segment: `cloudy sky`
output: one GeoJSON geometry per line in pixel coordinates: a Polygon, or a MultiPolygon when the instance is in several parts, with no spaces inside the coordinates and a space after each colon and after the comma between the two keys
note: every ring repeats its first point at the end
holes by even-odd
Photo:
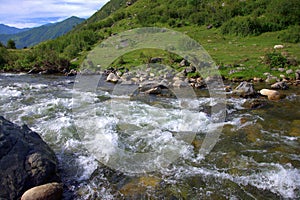
{"type": "Polygon", "coordinates": [[[51,23],[61,21],[69,17],[74,16],[84,18],[88,18],[103,6],[103,5],[110,0],[0,0],[0,24],[4,24],[18,28],[33,27],[39,26],[47,23],[51,23]]]}

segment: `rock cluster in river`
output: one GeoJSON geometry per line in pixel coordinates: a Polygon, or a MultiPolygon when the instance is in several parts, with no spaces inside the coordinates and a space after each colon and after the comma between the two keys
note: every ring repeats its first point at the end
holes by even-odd
{"type": "Polygon", "coordinates": [[[19,199],[25,191],[33,187],[52,182],[60,182],[60,178],[57,171],[57,159],[54,153],[51,149],[41,138],[38,134],[32,131],[25,125],[19,126],[11,122],[0,116],[0,189],[0,199],[19,199]]]}
{"type": "MultiPolygon", "coordinates": [[[[196,70],[196,68],[192,66],[187,66],[182,72],[178,72],[161,68],[152,70],[150,67],[144,70],[129,71],[125,69],[121,69],[122,71],[112,68],[105,70],[103,74],[106,75],[106,81],[108,82],[117,83],[123,85],[138,85],[139,89],[139,92],[158,95],[167,94],[168,88],[172,88],[176,87],[178,88],[183,87],[187,87],[189,86],[195,88],[201,88],[206,87],[206,83],[204,79],[200,77],[191,78],[187,78],[187,73],[194,73],[196,70]]],[[[185,60],[181,62],[182,66],[187,64],[185,60]]]]}

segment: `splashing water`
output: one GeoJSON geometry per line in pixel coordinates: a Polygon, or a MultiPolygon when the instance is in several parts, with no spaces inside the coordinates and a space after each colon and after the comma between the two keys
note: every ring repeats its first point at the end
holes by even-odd
{"type": "Polygon", "coordinates": [[[299,121],[300,100],[297,92],[292,91],[291,97],[281,102],[273,103],[267,108],[252,110],[246,109],[243,104],[249,100],[230,98],[228,101],[226,122],[219,124],[212,123],[212,117],[209,112],[214,100],[206,96],[191,101],[187,100],[187,104],[183,110],[179,99],[161,98],[149,103],[135,100],[131,100],[129,96],[117,96],[105,91],[100,90],[95,94],[87,92],[72,91],[74,79],[58,76],[46,77],[26,75],[18,76],[10,74],[0,75],[0,113],[10,120],[19,124],[26,123],[32,129],[38,132],[53,149],[58,157],[64,183],[68,189],[64,196],[65,199],[145,199],[150,198],[157,199],[166,198],[189,199],[196,198],[216,199],[220,198],[241,199],[296,199],[300,197],[300,150],[298,129],[299,121]],[[158,157],[147,164],[157,164],[157,171],[146,174],[125,174],[104,165],[94,153],[98,152],[104,159],[108,160],[120,153],[120,149],[126,152],[136,152],[140,153],[153,152],[165,149],[178,152],[178,158],[168,165],[158,166],[162,158],[158,157]],[[222,134],[213,150],[206,157],[200,157],[199,152],[205,136],[209,132],[217,128],[224,125],[222,134]],[[191,141],[178,133],[195,132],[195,136],[191,141]],[[71,99],[75,92],[83,101],[75,102],[71,99]],[[287,119],[282,118],[281,109],[290,114],[287,119]],[[77,112],[75,116],[73,110],[75,106],[77,112]]]}

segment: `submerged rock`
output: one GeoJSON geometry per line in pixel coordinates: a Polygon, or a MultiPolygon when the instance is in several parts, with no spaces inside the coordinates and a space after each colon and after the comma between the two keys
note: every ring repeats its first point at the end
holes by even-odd
{"type": "Polygon", "coordinates": [[[77,71],[73,69],[72,69],[67,73],[64,75],[69,76],[76,76],[77,75],[77,71]]]}
{"type": "Polygon", "coordinates": [[[62,184],[57,183],[53,182],[55,183],[50,183],[38,186],[35,187],[28,190],[22,195],[21,200],[60,200],[62,197],[63,189],[62,184]]]}
{"type": "Polygon", "coordinates": [[[294,120],[291,125],[291,129],[289,135],[292,136],[296,137],[300,137],[300,120],[294,120]]]}
{"type": "Polygon", "coordinates": [[[170,91],[167,85],[162,82],[160,83],[153,81],[155,82],[149,81],[149,82],[147,81],[139,85],[139,87],[138,94],[142,93],[147,94],[158,95],[167,96],[171,96],[172,94],[171,89],[170,91]]]}
{"type": "Polygon", "coordinates": [[[175,81],[174,82],[172,86],[175,87],[180,87],[178,88],[182,87],[186,87],[190,85],[186,82],[182,80],[177,80],[175,81]]]}
{"type": "Polygon", "coordinates": [[[30,130],[26,125],[18,126],[0,116],[0,189],[0,199],[18,199],[27,190],[33,187],[52,182],[61,182],[57,171],[57,159],[54,153],[46,143],[41,138],[38,134],[30,130]]]}
{"type": "Polygon", "coordinates": [[[245,81],[241,83],[240,82],[240,86],[239,84],[233,91],[233,94],[237,95],[241,97],[252,97],[256,95],[256,92],[252,83],[249,83],[245,81]]]}
{"type": "Polygon", "coordinates": [[[243,105],[243,107],[244,107],[248,109],[257,109],[262,108],[267,106],[271,106],[267,103],[269,102],[265,99],[262,99],[259,98],[255,99],[251,99],[250,101],[246,101],[243,105]]]}
{"type": "Polygon", "coordinates": [[[154,87],[156,88],[152,88],[144,92],[148,94],[153,94],[157,95],[162,93],[162,89],[159,87],[154,87]]]}
{"type": "Polygon", "coordinates": [[[151,89],[155,88],[160,87],[160,84],[158,82],[152,81],[154,82],[150,81],[149,82],[147,81],[145,82],[144,82],[139,85],[139,89],[141,92],[145,92],[151,89]]]}

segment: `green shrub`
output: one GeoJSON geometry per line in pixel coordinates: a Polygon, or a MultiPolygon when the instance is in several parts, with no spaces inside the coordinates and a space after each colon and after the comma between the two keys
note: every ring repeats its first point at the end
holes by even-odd
{"type": "Polygon", "coordinates": [[[279,39],[283,42],[295,43],[299,43],[300,41],[300,26],[298,25],[296,26],[291,26],[286,30],[279,35],[279,39]]]}
{"type": "Polygon", "coordinates": [[[115,13],[114,13],[113,17],[113,21],[116,21],[124,19],[126,17],[126,13],[124,12],[117,12],[115,13]]]}
{"type": "Polygon", "coordinates": [[[284,66],[288,65],[288,61],[286,57],[285,57],[280,53],[273,51],[274,52],[267,53],[265,54],[263,62],[272,68],[275,67],[286,67],[284,66]]]}
{"type": "Polygon", "coordinates": [[[2,48],[0,45],[0,67],[5,65],[7,61],[7,58],[6,58],[8,54],[8,52],[6,48],[2,46],[2,48]]]}
{"type": "Polygon", "coordinates": [[[200,25],[204,25],[205,23],[205,14],[207,13],[199,12],[194,12],[196,13],[192,13],[189,18],[190,21],[195,24],[200,25]]]}
{"type": "Polygon", "coordinates": [[[281,31],[291,25],[299,24],[300,18],[300,1],[298,0],[291,0],[287,1],[279,0],[272,0],[272,1],[268,6],[266,10],[266,14],[265,15],[269,22],[271,22],[277,24],[280,28],[281,31]]]}
{"type": "Polygon", "coordinates": [[[263,32],[263,28],[258,19],[257,18],[247,17],[236,17],[224,23],[221,28],[221,33],[224,34],[229,34],[241,36],[256,35],[258,35],[262,33],[263,32]]]}
{"type": "Polygon", "coordinates": [[[7,41],[7,48],[10,49],[16,49],[16,45],[14,40],[10,39],[7,41]]]}

